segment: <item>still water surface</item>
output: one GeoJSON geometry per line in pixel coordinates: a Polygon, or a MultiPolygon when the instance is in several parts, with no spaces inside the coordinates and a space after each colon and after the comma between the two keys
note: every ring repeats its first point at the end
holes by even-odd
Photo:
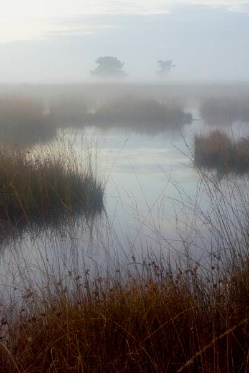
{"type": "MultiPolygon", "coordinates": [[[[10,237],[2,238],[1,265],[1,275],[4,283],[9,284],[8,290],[11,294],[17,285],[21,290],[28,278],[39,279],[42,270],[48,277],[74,270],[97,265],[100,271],[111,264],[114,268],[118,262],[131,262],[131,257],[135,256],[138,261],[149,252],[156,255],[181,253],[185,256],[190,254],[196,261],[205,260],[209,255],[210,244],[214,245],[215,237],[210,236],[210,228],[207,223],[210,212],[217,201],[211,201],[200,181],[200,176],[193,167],[191,157],[194,135],[208,130],[200,120],[195,120],[193,124],[184,126],[181,131],[165,132],[153,134],[139,133],[131,130],[111,128],[103,131],[99,129],[90,127],[83,130],[74,130],[62,131],[65,138],[72,138],[74,146],[80,157],[84,153],[85,139],[90,140],[92,149],[98,149],[95,164],[99,176],[105,184],[105,212],[91,223],[82,217],[56,230],[52,228],[37,232],[27,229],[21,236],[14,239],[10,237]]],[[[238,136],[247,132],[246,127],[236,125],[228,130],[238,136]]],[[[243,186],[235,193],[241,193],[245,181],[242,179],[235,184],[243,186]]]]}

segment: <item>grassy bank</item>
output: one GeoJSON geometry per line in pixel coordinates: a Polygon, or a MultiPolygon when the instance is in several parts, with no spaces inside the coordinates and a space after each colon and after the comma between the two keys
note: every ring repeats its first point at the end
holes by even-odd
{"type": "Polygon", "coordinates": [[[249,172],[249,138],[241,138],[240,140],[236,141],[232,139],[227,135],[217,130],[211,132],[208,136],[201,135],[195,136],[194,145],[194,161],[196,166],[215,170],[220,173],[230,173],[241,174],[249,172]]]}
{"type": "Polygon", "coordinates": [[[2,372],[115,372],[120,371],[153,372],[219,372],[223,373],[248,371],[249,283],[248,258],[238,263],[233,262],[228,276],[218,268],[220,262],[218,257],[208,277],[202,275],[198,265],[188,269],[180,268],[172,275],[168,266],[160,262],[143,262],[143,275],[136,276],[128,271],[120,268],[116,270],[116,274],[103,277],[93,277],[87,271],[83,277],[70,273],[64,279],[55,283],[52,290],[46,288],[39,296],[30,288],[23,295],[22,307],[13,322],[7,317],[3,317],[1,323],[0,360],[2,372]],[[69,292],[69,287],[75,290],[69,292]]]}
{"type": "Polygon", "coordinates": [[[97,182],[90,168],[81,170],[72,153],[66,163],[62,157],[57,157],[52,153],[44,158],[37,156],[32,156],[29,151],[15,150],[9,147],[1,147],[0,152],[0,216],[3,227],[7,224],[31,224],[34,222],[41,222],[45,223],[57,218],[61,219],[66,214],[72,214],[83,213],[91,215],[101,211],[103,207],[103,189],[101,183],[97,182]]]}

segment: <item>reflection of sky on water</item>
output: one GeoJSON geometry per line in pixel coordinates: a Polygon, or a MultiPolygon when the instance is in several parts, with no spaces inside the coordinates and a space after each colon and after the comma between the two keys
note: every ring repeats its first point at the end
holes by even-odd
{"type": "MultiPolygon", "coordinates": [[[[182,252],[185,256],[189,249],[197,260],[207,257],[212,239],[207,222],[209,218],[210,200],[205,191],[200,185],[199,177],[192,167],[188,147],[192,147],[194,134],[203,126],[201,122],[196,121],[190,126],[186,126],[180,135],[165,132],[160,135],[152,136],[134,133],[130,131],[113,129],[102,131],[98,129],[88,128],[83,132],[79,130],[75,131],[73,143],[80,157],[84,148],[85,138],[89,138],[91,143],[97,145],[99,152],[96,165],[100,176],[106,184],[105,196],[106,214],[98,218],[93,227],[87,227],[84,221],[79,221],[73,226],[69,226],[56,234],[46,231],[37,236],[28,232],[21,238],[13,243],[2,244],[5,248],[1,260],[1,270],[3,278],[8,277],[11,284],[17,281],[21,284],[21,279],[29,271],[35,279],[39,270],[48,268],[53,274],[69,271],[76,267],[93,266],[98,263],[100,267],[104,267],[107,260],[111,261],[115,267],[116,260],[129,260],[133,254],[138,255],[145,255],[148,251],[156,253],[182,252]],[[22,271],[16,272],[16,263],[22,271]]],[[[64,136],[72,136],[72,131],[64,131],[64,136]]]]}

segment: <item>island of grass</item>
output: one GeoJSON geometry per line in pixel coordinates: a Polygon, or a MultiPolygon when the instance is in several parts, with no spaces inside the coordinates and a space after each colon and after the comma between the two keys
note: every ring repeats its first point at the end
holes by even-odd
{"type": "Polygon", "coordinates": [[[160,102],[151,98],[135,97],[123,97],[100,107],[92,116],[92,120],[96,125],[105,126],[123,126],[124,124],[129,127],[136,130],[156,130],[161,131],[167,129],[175,129],[180,127],[183,125],[192,123],[192,116],[190,113],[186,113],[178,102],[173,101],[169,102],[160,102]]]}
{"type": "Polygon", "coordinates": [[[218,130],[214,130],[208,135],[201,135],[195,136],[194,145],[194,162],[196,166],[210,170],[215,170],[219,173],[224,174],[230,173],[239,174],[249,173],[249,137],[244,137],[237,141],[233,140],[226,134],[218,130]]]}
{"type": "Polygon", "coordinates": [[[31,157],[28,152],[19,151],[15,151],[10,148],[2,148],[0,151],[0,218],[2,223],[21,223],[46,222],[55,219],[61,219],[66,213],[71,215],[83,213],[88,216],[101,212],[103,205],[103,188],[101,183],[97,182],[91,170],[83,174],[72,160],[65,164],[62,159],[47,155],[44,160],[35,157],[31,157]]]}

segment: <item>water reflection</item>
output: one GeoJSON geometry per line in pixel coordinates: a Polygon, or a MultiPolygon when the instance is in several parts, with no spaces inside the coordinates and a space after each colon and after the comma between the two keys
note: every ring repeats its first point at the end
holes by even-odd
{"type": "MultiPolygon", "coordinates": [[[[64,130],[63,135],[72,140],[76,150],[77,156],[81,159],[87,136],[98,147],[100,156],[96,158],[100,177],[105,182],[105,213],[92,220],[85,219],[79,216],[68,219],[64,225],[53,226],[49,224],[43,229],[31,229],[27,226],[14,241],[9,234],[2,241],[1,272],[4,282],[10,284],[11,289],[19,287],[21,293],[30,277],[34,282],[44,281],[44,273],[46,278],[65,276],[71,271],[78,272],[97,268],[99,272],[116,267],[120,263],[130,263],[135,255],[138,262],[149,253],[171,255],[173,259],[180,256],[201,262],[208,260],[210,256],[210,249],[214,250],[223,247],[220,238],[225,230],[216,214],[216,207],[220,207],[221,195],[215,191],[212,196],[206,192],[211,190],[204,186],[200,176],[192,166],[191,151],[195,133],[204,129],[204,123],[195,121],[190,125],[183,127],[180,135],[166,132],[150,136],[127,129],[110,128],[103,131],[95,127],[88,127],[76,130],[64,130]],[[211,224],[216,228],[212,233],[211,224]]],[[[238,181],[238,190],[233,185],[233,181],[221,181],[218,188],[223,191],[225,199],[230,202],[228,215],[233,212],[235,207],[238,213],[236,219],[241,215],[237,197],[245,188],[245,179],[238,181]]],[[[230,219],[235,245],[238,235],[236,221],[230,219]]],[[[62,143],[55,141],[58,152],[64,149],[62,143]]],[[[42,150],[42,146],[37,146],[34,151],[38,152],[42,150]]],[[[227,239],[225,245],[230,246],[232,242],[227,239]]]]}

